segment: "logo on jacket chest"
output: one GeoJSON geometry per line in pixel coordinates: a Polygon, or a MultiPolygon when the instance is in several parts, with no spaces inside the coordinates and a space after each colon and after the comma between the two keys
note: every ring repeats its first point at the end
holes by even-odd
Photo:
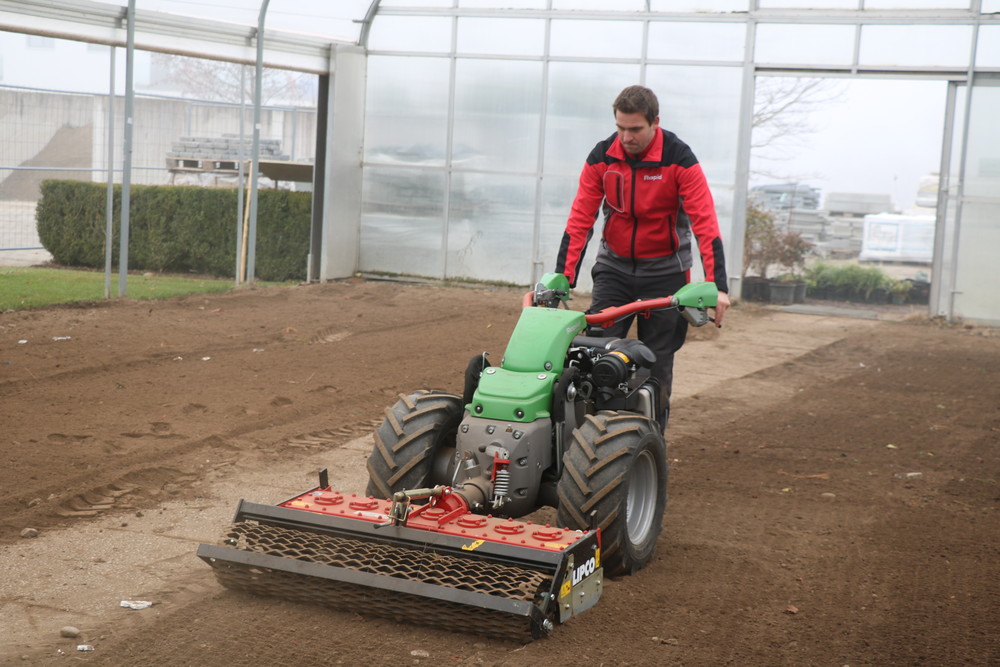
{"type": "Polygon", "coordinates": [[[663,174],[659,174],[655,175],[644,175],[643,177],[643,181],[653,181],[662,180],[663,178],[663,174]]]}

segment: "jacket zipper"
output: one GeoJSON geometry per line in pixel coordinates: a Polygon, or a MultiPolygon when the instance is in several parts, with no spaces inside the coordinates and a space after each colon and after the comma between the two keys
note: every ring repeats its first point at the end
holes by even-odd
{"type": "Polygon", "coordinates": [[[630,209],[633,222],[633,226],[631,238],[630,252],[632,261],[632,274],[635,275],[637,271],[636,244],[637,233],[639,221],[636,212],[635,203],[636,205],[636,189],[637,181],[635,168],[630,163],[631,178],[630,209]]]}

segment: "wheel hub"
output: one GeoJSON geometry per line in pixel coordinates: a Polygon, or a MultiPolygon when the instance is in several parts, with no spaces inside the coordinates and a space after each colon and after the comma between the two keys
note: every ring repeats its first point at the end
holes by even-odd
{"type": "Polygon", "coordinates": [[[650,451],[647,450],[640,452],[629,472],[628,479],[628,492],[626,508],[626,521],[629,540],[633,543],[639,543],[645,540],[650,532],[653,518],[655,514],[656,502],[658,491],[657,484],[656,463],[650,451]]]}

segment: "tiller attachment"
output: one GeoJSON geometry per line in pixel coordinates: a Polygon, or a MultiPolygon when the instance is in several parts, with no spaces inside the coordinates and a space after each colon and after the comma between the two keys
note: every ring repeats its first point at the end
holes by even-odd
{"type": "Polygon", "coordinates": [[[568,530],[470,513],[464,498],[445,486],[397,492],[391,501],[332,492],[321,474],[321,486],[274,506],[241,501],[223,546],[201,544],[197,554],[214,568],[217,578],[228,588],[324,605],[365,614],[377,614],[399,620],[523,640],[549,635],[554,626],[596,604],[602,591],[599,534],[595,531],[568,530]],[[416,506],[410,501],[426,499],[430,502],[416,506]]]}

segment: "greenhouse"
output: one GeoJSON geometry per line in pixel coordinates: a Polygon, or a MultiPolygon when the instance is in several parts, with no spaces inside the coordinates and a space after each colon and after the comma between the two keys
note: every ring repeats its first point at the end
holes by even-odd
{"type": "MultiPolygon", "coordinates": [[[[553,268],[582,165],[593,145],[615,131],[611,102],[625,85],[645,84],[661,99],[660,124],[690,144],[709,180],[721,229],[731,290],[738,295],[744,273],[744,229],[754,187],[775,178],[808,182],[813,174],[772,149],[797,130],[781,124],[803,109],[842,109],[856,115],[859,126],[880,134],[903,133],[910,118],[930,113],[912,136],[900,134],[890,156],[860,133],[844,134],[820,166],[843,160],[847,172],[873,168],[895,181],[867,188],[830,182],[825,197],[847,188],[860,195],[898,190],[880,214],[904,213],[915,207],[935,220],[925,238],[930,315],[989,324],[1000,324],[1000,302],[994,297],[994,248],[1000,246],[1000,10],[1000,0],[564,0],[384,0],[380,1],[210,0],[196,4],[179,0],[24,2],[0,0],[0,133],[0,249],[37,247],[32,225],[38,185],[41,176],[106,183],[227,185],[247,194],[231,214],[254,279],[256,190],[276,186],[313,193],[305,280],[326,281],[363,273],[528,285],[553,268]],[[761,112],[765,93],[784,116],[767,119],[761,112]],[[878,107],[899,103],[889,119],[878,107]],[[858,103],[836,107],[853,94],[858,103]],[[224,96],[221,81],[234,84],[224,96]]],[[[828,233],[842,219],[828,217],[814,241],[836,253],[836,238],[828,233]]],[[[835,129],[799,127],[800,132],[832,135],[835,129]]],[[[577,288],[590,289],[587,270],[577,288]]]]}

